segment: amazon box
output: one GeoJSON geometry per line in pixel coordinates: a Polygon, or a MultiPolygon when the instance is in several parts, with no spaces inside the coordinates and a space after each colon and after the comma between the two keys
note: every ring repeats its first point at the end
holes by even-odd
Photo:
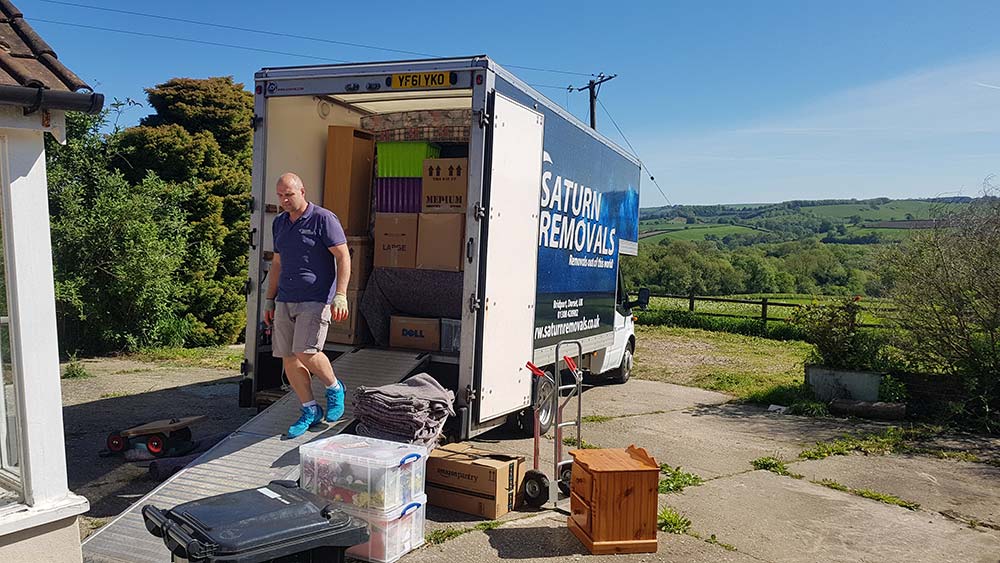
{"type": "Polygon", "coordinates": [[[431,351],[438,351],[440,347],[440,320],[436,318],[424,318],[399,316],[393,315],[390,319],[390,346],[394,347],[415,349],[431,351]]]}
{"type": "Polygon", "coordinates": [[[466,198],[468,183],[468,158],[438,158],[438,159],[424,159],[422,183],[422,200],[421,213],[464,213],[466,209],[466,198]]]}
{"type": "Polygon", "coordinates": [[[375,267],[414,268],[416,261],[417,241],[419,218],[419,214],[413,213],[377,213],[375,224],[375,240],[374,263],[375,267]]]}
{"type": "Polygon", "coordinates": [[[525,466],[523,457],[500,454],[477,448],[467,443],[456,443],[443,446],[432,451],[427,459],[425,488],[429,504],[492,519],[497,518],[515,509],[523,498],[520,492],[524,476],[525,466]]]}
{"type": "Polygon", "coordinates": [[[462,271],[464,262],[462,257],[465,222],[465,215],[454,213],[420,213],[419,217],[418,240],[415,268],[422,269],[448,271],[462,271]]]}

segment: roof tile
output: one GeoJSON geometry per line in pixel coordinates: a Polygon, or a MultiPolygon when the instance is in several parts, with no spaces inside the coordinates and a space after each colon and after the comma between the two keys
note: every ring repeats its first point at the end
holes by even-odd
{"type": "Polygon", "coordinates": [[[23,14],[8,0],[0,0],[0,84],[7,85],[34,87],[43,87],[48,89],[74,92],[83,90],[89,92],[93,90],[74,73],[59,61],[55,52],[23,18],[23,14]]]}

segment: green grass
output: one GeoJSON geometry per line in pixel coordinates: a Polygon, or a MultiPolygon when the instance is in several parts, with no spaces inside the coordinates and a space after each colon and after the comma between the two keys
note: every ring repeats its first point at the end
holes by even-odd
{"type": "Polygon", "coordinates": [[[800,479],[804,476],[795,473],[791,473],[787,468],[785,462],[772,456],[757,458],[750,463],[755,470],[764,470],[769,471],[778,475],[792,477],[796,479],[800,479]]]}
{"type": "Polygon", "coordinates": [[[118,398],[125,397],[130,395],[130,393],[124,392],[110,392],[99,395],[102,400],[103,399],[118,398]]]}
{"type": "Polygon", "coordinates": [[[851,488],[831,480],[825,479],[814,483],[836,490],[852,494],[887,504],[903,507],[911,511],[919,509],[919,504],[914,502],[906,501],[896,496],[867,489],[857,489],[851,488]]]}
{"type": "Polygon", "coordinates": [[[690,241],[705,240],[705,235],[714,235],[721,239],[728,235],[744,233],[753,233],[758,231],[748,227],[737,225],[699,224],[692,225],[679,225],[680,229],[669,226],[662,227],[666,232],[646,237],[640,238],[640,243],[645,244],[657,244],[661,241],[667,238],[675,240],[683,240],[690,241]]]}
{"type": "Polygon", "coordinates": [[[433,531],[425,536],[426,542],[432,545],[438,545],[467,533],[474,531],[483,531],[495,529],[501,526],[502,523],[494,520],[480,523],[474,526],[465,528],[456,528],[450,527],[433,531]]]}
{"type": "Polygon", "coordinates": [[[826,442],[817,442],[815,447],[803,451],[798,455],[802,459],[817,460],[836,455],[848,455],[855,452],[871,455],[880,455],[896,453],[912,452],[916,449],[913,442],[923,439],[935,433],[935,429],[926,427],[903,428],[892,426],[879,433],[872,433],[856,435],[848,435],[826,442]]]}
{"type": "Polygon", "coordinates": [[[709,538],[704,540],[707,543],[720,546],[721,547],[728,551],[734,552],[738,550],[736,547],[730,544],[719,542],[715,534],[711,534],[709,538]]]}
{"type": "Polygon", "coordinates": [[[658,529],[664,532],[678,534],[684,534],[689,530],[692,524],[690,520],[667,506],[659,511],[657,518],[657,523],[658,529]]]}
{"type": "Polygon", "coordinates": [[[967,204],[944,204],[912,200],[897,200],[884,204],[878,205],[876,210],[869,205],[860,203],[852,204],[822,205],[818,206],[802,207],[801,212],[820,217],[847,220],[854,216],[860,216],[863,221],[906,220],[906,215],[911,214],[914,219],[931,219],[934,208],[956,209],[967,204]]]}
{"type": "Polygon", "coordinates": [[[93,375],[89,373],[81,362],[74,360],[72,360],[66,364],[63,370],[61,377],[63,379],[80,379],[93,377],[93,375]]]}
{"type": "Polygon", "coordinates": [[[583,449],[599,449],[599,446],[594,445],[587,442],[581,439],[578,445],[576,438],[572,437],[564,437],[562,441],[564,445],[571,447],[583,449]]]}
{"type": "Polygon", "coordinates": [[[920,229],[883,228],[881,227],[852,227],[848,227],[848,235],[853,236],[867,236],[873,234],[877,235],[881,241],[899,241],[906,240],[915,233],[924,232],[920,229]]]}
{"type": "Polygon", "coordinates": [[[601,423],[609,421],[614,419],[615,417],[599,415],[588,415],[581,418],[582,422],[591,423],[601,423]]]}
{"type": "Polygon", "coordinates": [[[134,354],[128,357],[134,360],[159,363],[177,367],[195,367],[239,370],[240,364],[244,358],[242,351],[224,346],[219,347],[193,348],[161,348],[145,350],[134,354]]]}
{"type": "Polygon", "coordinates": [[[805,390],[803,364],[812,349],[811,345],[798,341],[785,342],[735,334],[682,328],[637,326],[637,338],[636,363],[632,377],[698,387],[729,393],[743,400],[756,403],[789,405],[801,400],[811,399],[811,394],[805,390]]]}
{"type": "Polygon", "coordinates": [[[660,479],[658,492],[662,494],[682,491],[685,487],[702,485],[703,481],[701,477],[692,473],[683,472],[680,467],[673,468],[665,463],[660,466],[661,471],[665,476],[665,478],[660,479]]]}
{"type": "MultiPolygon", "coordinates": [[[[844,296],[814,296],[798,294],[749,294],[722,296],[723,298],[759,301],[766,296],[771,304],[776,303],[799,305],[808,305],[813,303],[830,304],[843,302],[844,296]]],[[[762,306],[758,303],[739,303],[700,301],[696,299],[695,306],[695,313],[703,313],[724,314],[756,319],[761,318],[762,306]]],[[[860,302],[862,307],[861,322],[867,324],[881,324],[886,313],[884,309],[891,308],[893,303],[884,299],[863,298],[860,302]]],[[[686,298],[654,297],[650,299],[649,309],[654,311],[659,310],[672,310],[689,311],[690,301],[686,298]]],[[[768,319],[788,319],[797,308],[768,305],[768,319]]]]}

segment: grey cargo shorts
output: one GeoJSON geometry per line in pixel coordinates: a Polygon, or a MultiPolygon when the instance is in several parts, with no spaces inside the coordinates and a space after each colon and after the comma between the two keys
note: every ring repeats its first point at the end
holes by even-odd
{"type": "Polygon", "coordinates": [[[272,355],[279,358],[292,357],[297,353],[318,353],[322,351],[331,319],[330,304],[315,302],[306,302],[292,303],[277,301],[275,305],[272,336],[272,355]]]}

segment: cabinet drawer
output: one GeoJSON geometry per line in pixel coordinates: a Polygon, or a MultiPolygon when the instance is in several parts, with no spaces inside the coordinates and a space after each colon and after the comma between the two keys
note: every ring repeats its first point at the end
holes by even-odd
{"type": "Polygon", "coordinates": [[[575,463],[572,468],[571,485],[571,491],[577,495],[582,500],[586,502],[590,502],[592,498],[593,484],[593,479],[590,473],[575,463]]]}
{"type": "Polygon", "coordinates": [[[588,535],[592,535],[592,513],[589,505],[578,497],[575,493],[571,493],[571,517],[580,528],[585,531],[588,535]]]}

